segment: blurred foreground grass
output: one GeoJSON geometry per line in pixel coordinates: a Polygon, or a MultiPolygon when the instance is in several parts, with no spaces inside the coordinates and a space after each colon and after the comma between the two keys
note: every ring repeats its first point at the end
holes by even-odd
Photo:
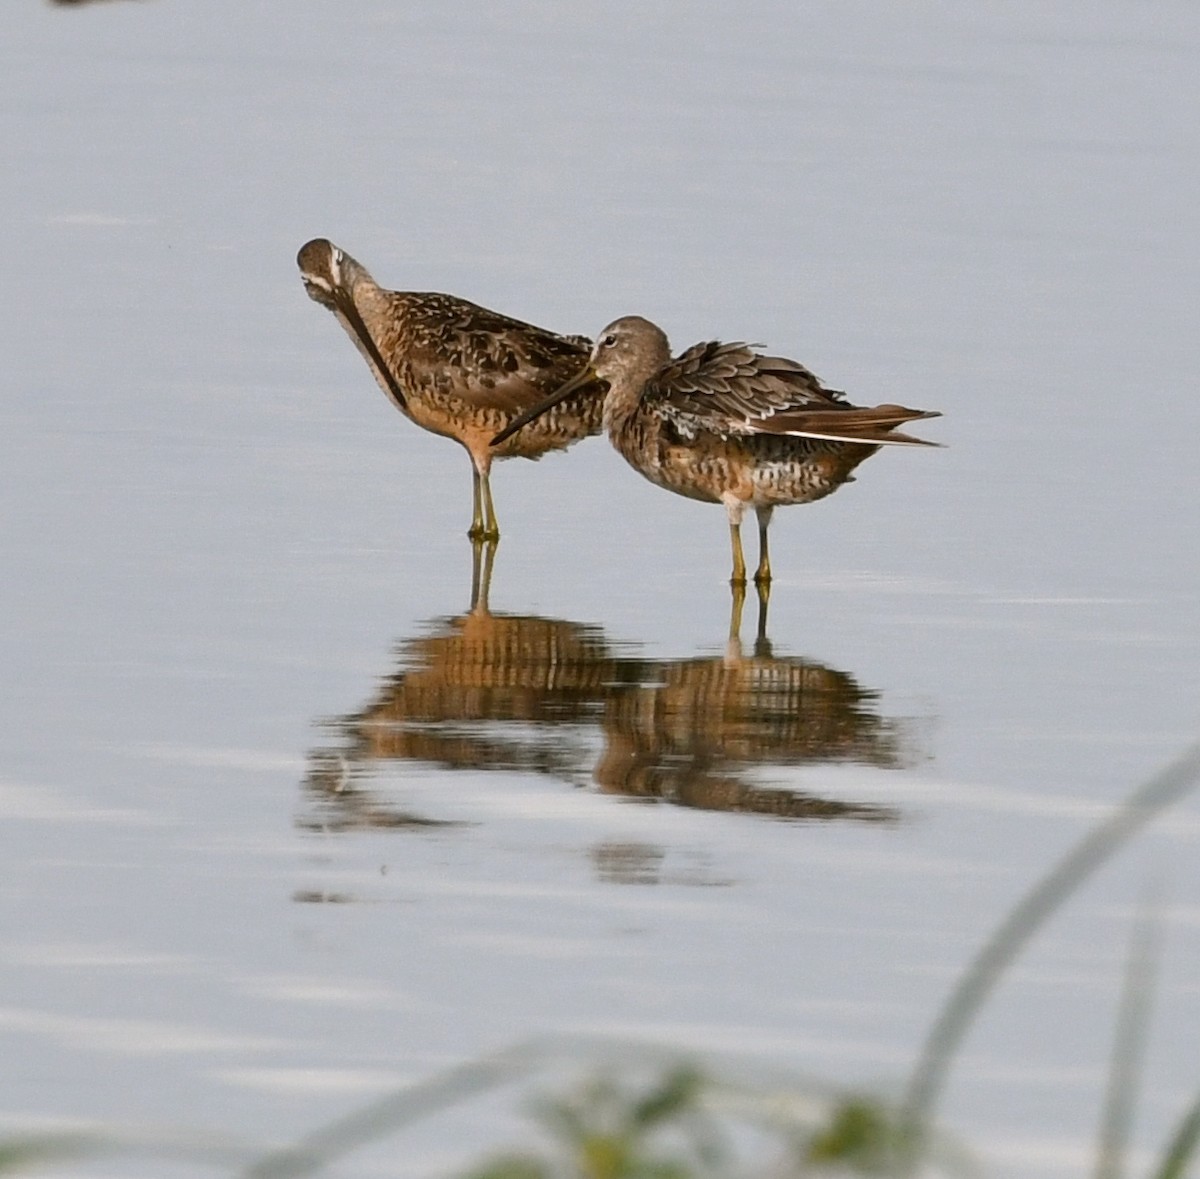
{"type": "MultiPolygon", "coordinates": [[[[587,1069],[584,1079],[558,1085],[558,1096],[538,1100],[533,1108],[538,1144],[492,1157],[462,1175],[462,1179],[773,1179],[842,1175],[907,1177],[980,1174],[967,1151],[937,1126],[937,1104],[965,1033],[1014,959],[1050,916],[1097,870],[1159,813],[1185,796],[1200,782],[1200,745],[1194,746],[1143,785],[1091,831],[1018,902],[967,965],[935,1019],[899,1100],[868,1091],[844,1092],[819,1083],[724,1062],[703,1069],[663,1051],[632,1045],[551,1039],[520,1044],[395,1093],[316,1131],[287,1149],[254,1155],[244,1144],[212,1142],[184,1134],[46,1134],[0,1140],[0,1173],[22,1172],[41,1165],[103,1153],[139,1153],[198,1164],[246,1179],[292,1179],[327,1172],[352,1151],[398,1132],[411,1123],[505,1085],[528,1084],[534,1074],[561,1073],[565,1063],[587,1069]]],[[[1133,931],[1111,1055],[1110,1079],[1098,1129],[1093,1172],[1096,1179],[1120,1179],[1129,1174],[1127,1142],[1133,1124],[1157,958],[1157,924],[1153,906],[1145,904],[1133,931]]],[[[1192,1172],[1200,1139],[1200,1094],[1187,1106],[1149,1169],[1137,1173],[1149,1179],[1183,1179],[1192,1172]]]]}

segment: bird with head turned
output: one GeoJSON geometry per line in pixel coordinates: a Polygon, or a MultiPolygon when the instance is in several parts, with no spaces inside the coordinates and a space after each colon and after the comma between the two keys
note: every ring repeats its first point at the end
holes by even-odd
{"type": "Polygon", "coordinates": [[[536,427],[496,449],[489,439],[571,377],[587,360],[591,341],[581,336],[563,336],[448,294],[389,290],[380,286],[362,264],[325,238],[306,242],[296,258],[309,297],[332,311],[357,347],[384,393],[405,416],[425,429],[458,442],[471,456],[473,484],[473,518],[469,535],[476,540],[496,541],[500,535],[489,482],[492,460],[511,457],[538,458],[600,431],[600,381],[584,382],[576,395],[559,401],[555,410],[536,427]]]}
{"type": "Polygon", "coordinates": [[[602,380],[609,388],[603,396],[603,426],[613,444],[631,466],[654,484],[691,499],[724,504],[728,515],[733,559],[732,584],[744,586],[747,576],[739,528],[747,507],[756,511],[761,553],[754,579],[764,590],[772,580],[766,533],[775,507],[819,500],[851,480],[854,469],[883,445],[929,446],[937,445],[898,431],[907,422],[941,416],[937,413],[888,404],[871,407],[852,406],[840,393],[825,388],[813,373],[794,360],[761,354],[745,343],[698,342],[673,358],[666,334],[656,325],[640,316],[627,316],[610,323],[598,336],[587,363],[555,392],[518,416],[492,440],[500,446],[557,404],[602,380]]]}

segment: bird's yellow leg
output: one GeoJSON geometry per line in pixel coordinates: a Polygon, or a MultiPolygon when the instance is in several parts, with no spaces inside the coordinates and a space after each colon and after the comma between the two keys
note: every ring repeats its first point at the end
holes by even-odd
{"type": "Polygon", "coordinates": [[[488,597],[496,546],[496,542],[472,539],[472,550],[473,558],[470,608],[472,613],[477,613],[486,616],[489,612],[488,597]]]}
{"type": "Polygon", "coordinates": [[[484,520],[482,535],[483,539],[493,543],[501,539],[490,487],[490,477],[487,472],[479,476],[482,489],[484,520]]]}
{"type": "Polygon", "coordinates": [[[482,561],[483,542],[472,537],[472,573],[470,603],[470,610],[474,611],[479,599],[482,561]]]}
{"type": "Polygon", "coordinates": [[[760,590],[764,588],[769,589],[771,578],[768,543],[768,530],[772,512],[771,507],[757,509],[757,517],[759,529],[759,540],[760,558],[754,579],[760,590]]]}
{"type": "Polygon", "coordinates": [[[730,581],[733,586],[746,586],[746,569],[740,534],[740,523],[730,521],[730,533],[733,563],[733,568],[730,581]]]}
{"type": "Polygon", "coordinates": [[[483,565],[480,582],[480,589],[476,606],[482,613],[487,614],[489,610],[489,595],[494,561],[497,545],[495,541],[490,541],[485,543],[483,558],[483,565]]]}
{"type": "Polygon", "coordinates": [[[732,598],[729,631],[729,638],[731,642],[739,641],[742,622],[742,617],[746,591],[744,582],[740,583],[733,582],[732,587],[732,598]]]}
{"type": "Polygon", "coordinates": [[[477,469],[472,465],[473,495],[473,512],[471,525],[467,536],[474,542],[483,541],[485,533],[482,504],[481,477],[477,469]]]}

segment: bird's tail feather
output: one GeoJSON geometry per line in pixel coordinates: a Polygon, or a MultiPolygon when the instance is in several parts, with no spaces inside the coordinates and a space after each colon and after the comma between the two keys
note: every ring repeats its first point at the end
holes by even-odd
{"type": "Polygon", "coordinates": [[[896,405],[883,405],[874,407],[852,408],[841,410],[817,410],[778,414],[754,424],[756,432],[879,445],[889,444],[935,446],[940,444],[899,432],[895,428],[908,422],[941,416],[940,412],[915,410],[896,405]]]}

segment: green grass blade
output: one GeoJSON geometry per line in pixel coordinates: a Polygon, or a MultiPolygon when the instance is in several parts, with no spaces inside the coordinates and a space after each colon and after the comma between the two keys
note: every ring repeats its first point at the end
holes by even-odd
{"type": "Polygon", "coordinates": [[[1147,903],[1142,906],[1131,933],[1124,980],[1118,1010],[1108,1079],[1097,1144],[1096,1179],[1122,1179],[1138,1081],[1146,1046],[1159,946],[1159,924],[1147,903]]]}
{"type": "Polygon", "coordinates": [[[1184,1179],[1186,1172],[1200,1142],[1200,1097],[1197,1097],[1180,1122],[1160,1166],[1150,1179],[1184,1179]]]}
{"type": "Polygon", "coordinates": [[[906,1165],[910,1170],[919,1158],[925,1129],[930,1123],[955,1053],[972,1022],[1004,971],[1037,931],[1081,884],[1161,811],[1186,795],[1200,780],[1200,744],[1194,745],[1135,791],[1109,818],[1090,831],[1007,915],[959,979],[930,1030],[902,1101],[903,1140],[910,1144],[906,1165]]]}

